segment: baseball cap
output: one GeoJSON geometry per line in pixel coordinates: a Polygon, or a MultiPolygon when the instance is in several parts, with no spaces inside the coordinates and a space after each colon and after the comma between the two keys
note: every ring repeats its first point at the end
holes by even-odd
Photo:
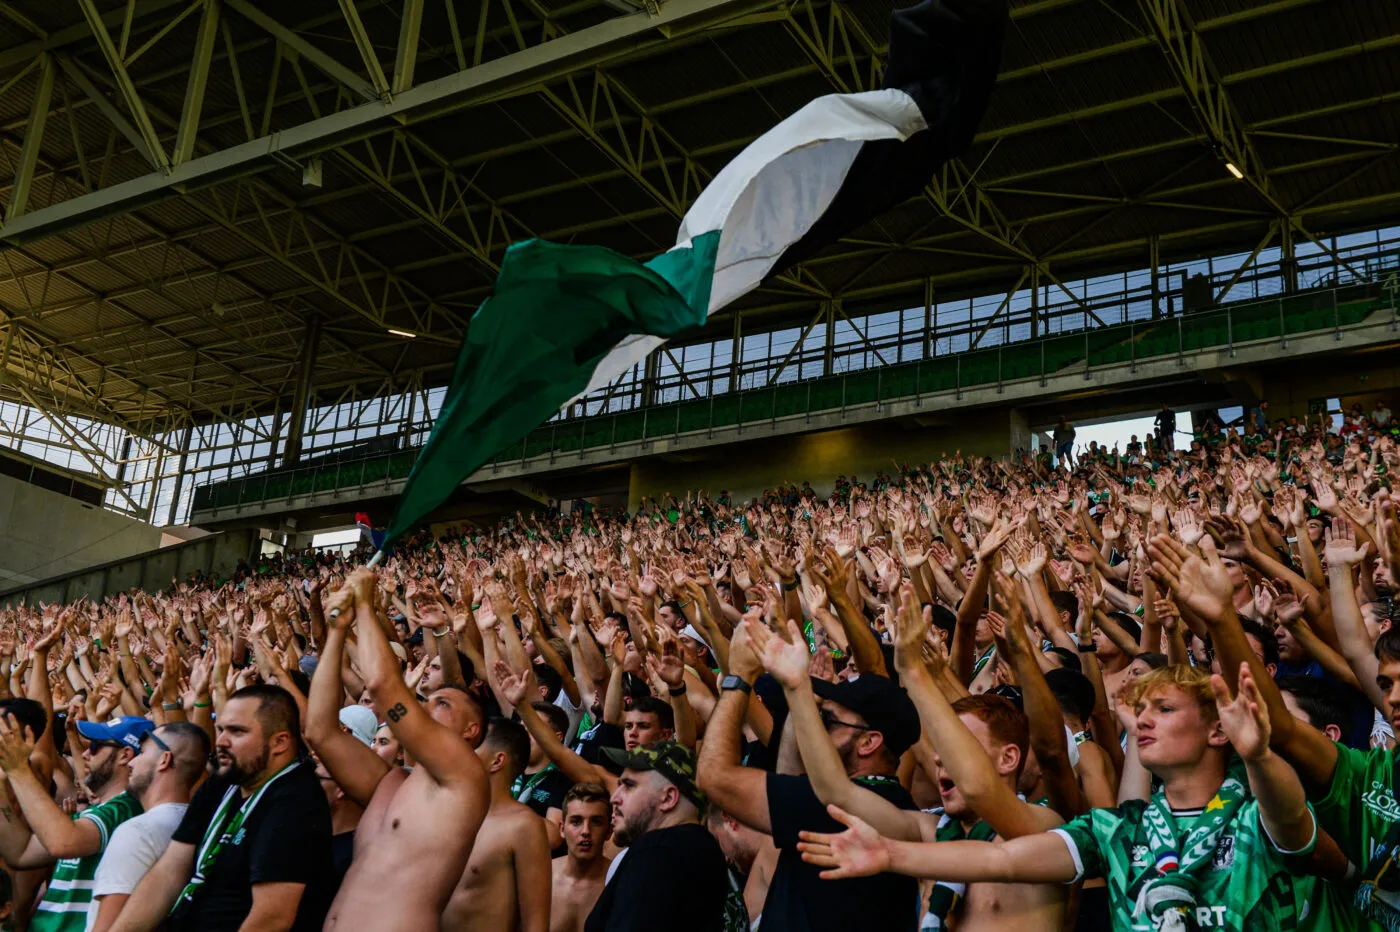
{"type": "Polygon", "coordinates": [[[341,708],[338,715],[339,722],[357,739],[367,746],[371,746],[378,727],[377,717],[372,709],[359,705],[354,705],[341,708]]]}
{"type": "Polygon", "coordinates": [[[155,723],[148,718],[137,716],[121,716],[112,719],[105,723],[95,723],[80,719],[77,723],[79,734],[91,741],[102,741],[120,744],[139,751],[141,742],[145,735],[155,730],[155,723]]]}
{"type": "Polygon", "coordinates": [[[688,624],[681,630],[680,634],[693,640],[712,652],[712,649],[707,638],[701,635],[700,632],[692,625],[688,624]]]}
{"type": "Polygon", "coordinates": [[[663,740],[649,747],[637,747],[630,751],[616,748],[602,748],[601,761],[611,772],[620,772],[625,769],[644,771],[655,770],[668,779],[682,794],[703,811],[707,804],[707,798],[698,786],[696,759],[694,752],[674,740],[663,740]]]}
{"type": "Polygon", "coordinates": [[[834,702],[856,713],[866,720],[871,730],[881,732],[886,745],[896,757],[901,755],[918,741],[921,731],[917,710],[906,691],[887,677],[867,673],[853,680],[834,683],[813,677],[812,688],[817,697],[834,702]]]}

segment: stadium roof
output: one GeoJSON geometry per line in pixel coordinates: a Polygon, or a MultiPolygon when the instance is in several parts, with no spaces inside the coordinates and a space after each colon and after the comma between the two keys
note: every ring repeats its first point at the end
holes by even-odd
{"type": "MultiPolygon", "coordinates": [[[[529,236],[601,244],[645,258],[667,247],[694,194],[747,142],[816,95],[879,85],[890,0],[126,0],[0,2],[0,201],[0,311],[5,318],[0,394],[60,414],[86,415],[143,432],[285,408],[296,391],[307,334],[320,336],[311,380],[323,400],[352,385],[362,394],[446,383],[458,343],[509,241],[529,236]]],[[[855,307],[922,306],[927,295],[1002,288],[1176,257],[1304,240],[1391,217],[1400,191],[1395,132],[1400,112],[1400,5],[1391,0],[1015,0],[999,86],[974,147],[914,198],[741,303],[745,331],[806,317],[824,300],[855,307]]],[[[728,313],[711,326],[730,332],[728,313]]]]}

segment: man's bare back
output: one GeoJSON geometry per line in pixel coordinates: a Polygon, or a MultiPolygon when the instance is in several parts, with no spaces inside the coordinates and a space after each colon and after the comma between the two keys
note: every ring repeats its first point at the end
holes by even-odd
{"type": "Polygon", "coordinates": [[[569,854],[553,859],[550,932],[583,932],[584,925],[606,883],[607,872],[611,859],[601,855],[587,867],[585,872],[580,874],[571,870],[573,859],[569,854]]]}
{"type": "Polygon", "coordinates": [[[477,807],[467,804],[420,769],[410,772],[395,767],[381,780],[356,830],[354,859],[328,915],[324,929],[410,930],[417,932],[438,928],[439,919],[460,877],[477,835],[477,807]]]}
{"type": "Polygon", "coordinates": [[[549,878],[550,864],[547,834],[544,821],[527,807],[508,798],[494,801],[478,833],[465,868],[461,872],[441,915],[441,929],[445,932],[473,932],[478,929],[500,932],[546,932],[549,924],[549,878]]]}

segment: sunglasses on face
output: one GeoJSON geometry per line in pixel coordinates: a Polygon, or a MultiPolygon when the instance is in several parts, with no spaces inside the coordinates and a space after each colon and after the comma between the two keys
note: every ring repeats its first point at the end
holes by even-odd
{"type": "Polygon", "coordinates": [[[820,711],[820,718],[823,725],[829,732],[833,726],[842,726],[861,731],[868,731],[875,730],[869,727],[836,719],[835,714],[828,710],[824,709],[820,711]]]}

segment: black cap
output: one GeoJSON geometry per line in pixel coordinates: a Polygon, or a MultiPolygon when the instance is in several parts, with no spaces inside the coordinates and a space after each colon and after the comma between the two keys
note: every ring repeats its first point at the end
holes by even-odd
{"type": "Polygon", "coordinates": [[[855,679],[834,683],[816,678],[812,680],[813,691],[820,698],[834,702],[860,715],[869,725],[872,730],[880,732],[886,745],[896,757],[901,755],[918,741],[921,731],[917,710],[905,690],[886,677],[866,673],[855,679]]]}

